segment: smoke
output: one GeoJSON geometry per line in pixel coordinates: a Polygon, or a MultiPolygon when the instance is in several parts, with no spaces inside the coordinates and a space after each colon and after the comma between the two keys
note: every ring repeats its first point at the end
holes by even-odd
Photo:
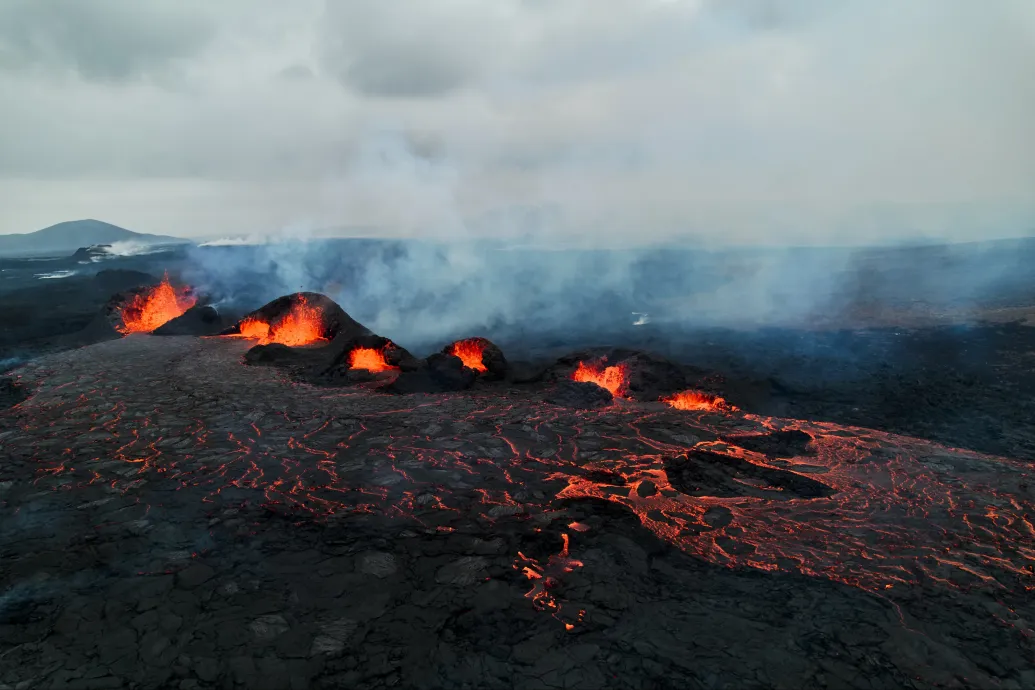
{"type": "Polygon", "coordinates": [[[710,249],[687,240],[653,245],[639,242],[635,230],[608,246],[594,247],[573,231],[572,221],[558,206],[523,206],[465,217],[456,201],[462,192],[456,167],[443,157],[427,158],[404,136],[379,133],[349,170],[325,184],[323,203],[332,206],[341,198],[364,198],[375,207],[392,209],[392,227],[402,228],[406,239],[328,238],[311,221],[290,226],[273,235],[211,241],[191,249],[184,278],[228,306],[247,311],[286,293],[308,290],[326,293],[363,324],[409,348],[433,347],[462,336],[514,337],[549,333],[602,338],[647,326],[662,331],[673,328],[799,326],[892,314],[922,315],[949,310],[969,319],[994,296],[1034,287],[1026,267],[1033,249],[1023,241],[907,247],[769,247],[710,249]]]}

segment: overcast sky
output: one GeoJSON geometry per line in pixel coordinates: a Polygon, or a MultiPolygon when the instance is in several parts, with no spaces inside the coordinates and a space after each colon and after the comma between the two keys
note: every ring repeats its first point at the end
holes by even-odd
{"type": "Polygon", "coordinates": [[[962,239],[1035,232],[1035,2],[1027,0],[358,0],[2,0],[0,15],[0,232],[27,232],[63,220],[94,217],[140,231],[189,236],[301,233],[329,226],[364,226],[386,234],[472,236],[550,235],[566,238],[649,241],[680,235],[743,242],[858,242],[920,236],[962,239]]]}

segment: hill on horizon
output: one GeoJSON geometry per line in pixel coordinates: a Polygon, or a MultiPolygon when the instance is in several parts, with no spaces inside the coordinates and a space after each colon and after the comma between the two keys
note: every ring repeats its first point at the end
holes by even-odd
{"type": "Polygon", "coordinates": [[[92,218],[59,223],[30,233],[0,235],[0,255],[11,256],[40,255],[53,255],[73,252],[80,248],[92,245],[131,241],[146,244],[188,244],[190,240],[175,237],[140,233],[92,218]]]}

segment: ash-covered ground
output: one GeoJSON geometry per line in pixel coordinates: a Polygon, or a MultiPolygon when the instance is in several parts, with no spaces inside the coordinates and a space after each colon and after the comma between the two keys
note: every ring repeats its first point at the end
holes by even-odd
{"type": "MultiPolygon", "coordinates": [[[[960,307],[882,295],[875,315],[845,309],[808,328],[679,328],[670,323],[568,325],[507,322],[484,327],[509,358],[532,369],[589,346],[642,348],[671,359],[688,385],[723,396],[742,410],[683,411],[645,399],[569,405],[565,380],[544,376],[503,380],[452,393],[387,393],[379,379],[309,383],[283,369],[244,364],[253,342],[240,338],[111,334],[96,315],[113,291],[94,273],[37,281],[63,282],[60,317],[41,329],[31,315],[48,306],[44,293],[20,283],[0,295],[24,317],[17,335],[5,324],[5,352],[13,367],[0,391],[0,688],[284,688],[288,687],[545,688],[863,688],[898,687],[1025,688],[1035,685],[1033,419],[1031,296],[1020,278],[960,307]]],[[[413,343],[377,329],[422,356],[444,345],[413,343]]],[[[342,301],[350,315],[371,326],[364,309],[342,301]]],[[[173,264],[174,277],[193,270],[173,264]]]]}

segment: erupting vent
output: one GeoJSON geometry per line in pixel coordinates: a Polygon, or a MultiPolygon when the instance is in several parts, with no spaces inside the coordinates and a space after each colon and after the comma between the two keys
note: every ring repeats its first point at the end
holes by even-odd
{"type": "Polygon", "coordinates": [[[479,339],[468,339],[455,342],[449,349],[448,353],[459,358],[467,368],[480,372],[487,372],[488,370],[483,361],[483,356],[485,348],[485,342],[479,339]]]}
{"type": "Polygon", "coordinates": [[[572,376],[573,381],[593,383],[611,392],[614,397],[623,397],[625,393],[627,372],[624,363],[605,367],[606,359],[595,363],[588,364],[581,361],[572,376]]]}
{"type": "Polygon", "coordinates": [[[731,405],[723,398],[698,391],[689,390],[677,393],[661,400],[676,409],[695,411],[735,411],[738,409],[731,405]]]}
{"type": "Polygon", "coordinates": [[[350,369],[359,370],[366,370],[374,373],[379,372],[398,369],[387,362],[383,350],[373,348],[359,347],[351,351],[349,361],[350,369]]]}
{"type": "Polygon", "coordinates": [[[178,317],[195,305],[197,299],[190,292],[190,288],[184,287],[178,291],[172,287],[166,274],[160,284],[144,293],[135,295],[132,300],[121,309],[120,315],[122,323],[115,327],[121,334],[139,333],[150,333],[169,321],[178,317]]]}
{"type": "Polygon", "coordinates": [[[241,336],[257,340],[263,345],[274,343],[295,347],[307,345],[324,340],[322,319],[319,309],[310,306],[303,296],[298,301],[286,315],[273,326],[257,318],[246,318],[240,325],[241,336]]]}

